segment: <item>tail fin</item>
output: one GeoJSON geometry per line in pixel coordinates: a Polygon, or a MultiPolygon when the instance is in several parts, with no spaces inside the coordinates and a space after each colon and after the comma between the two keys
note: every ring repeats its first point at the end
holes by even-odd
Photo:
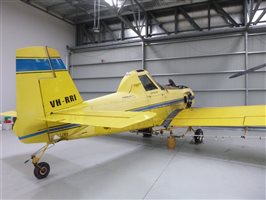
{"type": "Polygon", "coordinates": [[[16,54],[16,82],[17,92],[16,103],[17,119],[14,130],[18,137],[25,143],[48,142],[49,140],[48,132],[50,126],[46,121],[42,120],[51,113],[56,111],[74,106],[83,102],[82,98],[79,93],[58,53],[55,49],[42,46],[37,47],[30,47],[17,49],[16,54]]]}

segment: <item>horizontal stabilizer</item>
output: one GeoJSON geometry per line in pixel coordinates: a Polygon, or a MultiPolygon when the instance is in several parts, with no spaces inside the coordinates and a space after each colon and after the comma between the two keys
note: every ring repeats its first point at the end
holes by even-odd
{"type": "Polygon", "coordinates": [[[170,125],[173,126],[177,126],[181,127],[188,126],[219,126],[235,127],[242,126],[248,126],[253,127],[260,126],[258,127],[266,126],[266,105],[261,105],[259,106],[242,106],[224,107],[202,108],[193,108],[184,110],[179,113],[173,120],[170,125]]]}
{"type": "Polygon", "coordinates": [[[45,118],[46,121],[55,122],[69,123],[76,124],[92,126],[100,127],[115,128],[123,128],[137,124],[152,119],[156,114],[152,112],[139,112],[117,111],[94,111],[82,112],[79,110],[65,110],[67,111],[56,112],[45,118]]]}
{"type": "Polygon", "coordinates": [[[10,111],[1,113],[0,112],[0,116],[6,116],[13,117],[17,117],[17,112],[15,111],[10,111]]]}

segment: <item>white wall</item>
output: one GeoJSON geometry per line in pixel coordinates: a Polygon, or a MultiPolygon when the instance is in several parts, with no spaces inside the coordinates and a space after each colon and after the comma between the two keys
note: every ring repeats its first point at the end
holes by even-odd
{"type": "Polygon", "coordinates": [[[47,45],[48,46],[53,47],[60,51],[61,57],[65,62],[67,57],[66,45],[74,45],[75,41],[75,27],[58,19],[43,12],[17,0],[4,1],[0,0],[0,18],[1,23],[0,30],[0,35],[1,39],[0,44],[0,70],[0,110],[6,111],[7,110],[15,109],[16,96],[15,87],[15,75],[16,71],[15,60],[15,52],[17,48],[29,46],[47,45]]]}

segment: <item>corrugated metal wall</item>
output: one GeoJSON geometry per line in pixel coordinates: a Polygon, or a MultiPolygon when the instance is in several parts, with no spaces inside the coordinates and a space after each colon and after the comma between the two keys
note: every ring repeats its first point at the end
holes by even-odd
{"type": "MultiPolygon", "coordinates": [[[[266,75],[265,71],[249,74],[246,81],[244,76],[233,79],[227,79],[233,72],[245,69],[245,64],[247,61],[247,66],[252,67],[266,62],[266,33],[261,34],[251,34],[247,36],[238,34],[227,36],[220,36],[182,41],[173,41],[166,43],[149,44],[145,46],[145,67],[155,78],[159,82],[163,84],[167,83],[169,78],[173,79],[177,84],[186,85],[192,88],[196,93],[197,106],[245,105],[246,100],[248,104],[266,104],[266,75]]],[[[142,60],[143,56],[141,43],[114,48],[102,49],[91,49],[86,52],[72,54],[71,59],[71,73],[84,99],[90,99],[110,93],[116,90],[123,75],[129,71],[142,68],[142,60]]]]}

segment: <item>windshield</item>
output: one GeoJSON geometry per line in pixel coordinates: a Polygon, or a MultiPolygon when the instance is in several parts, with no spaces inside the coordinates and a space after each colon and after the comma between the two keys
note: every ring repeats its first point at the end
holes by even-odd
{"type": "Polygon", "coordinates": [[[151,81],[147,75],[141,75],[143,76],[139,76],[139,78],[142,84],[146,91],[148,91],[158,89],[156,85],[151,81]]]}

